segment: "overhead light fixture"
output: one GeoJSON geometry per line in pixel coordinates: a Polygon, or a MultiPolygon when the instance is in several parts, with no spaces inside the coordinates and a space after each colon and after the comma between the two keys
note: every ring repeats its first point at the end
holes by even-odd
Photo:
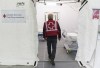
{"type": "Polygon", "coordinates": [[[57,5],[62,6],[62,4],[71,3],[76,3],[81,1],[79,0],[65,0],[67,1],[57,0],[52,1],[46,0],[38,0],[39,3],[43,3],[45,5],[57,5]]]}
{"type": "Polygon", "coordinates": [[[80,2],[80,0],[77,1],[80,2]]]}
{"type": "Polygon", "coordinates": [[[56,3],[54,2],[46,2],[46,5],[56,6],[56,3]]]}
{"type": "Polygon", "coordinates": [[[59,1],[56,3],[76,3],[78,1],[73,1],[67,0],[69,1],[59,1]]]}
{"type": "Polygon", "coordinates": [[[42,3],[45,5],[46,5],[46,1],[45,3],[46,0],[37,0],[37,2],[42,3]]]}

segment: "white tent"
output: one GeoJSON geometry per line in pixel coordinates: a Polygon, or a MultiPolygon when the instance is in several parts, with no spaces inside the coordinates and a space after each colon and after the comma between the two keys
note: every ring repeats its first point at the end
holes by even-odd
{"type": "Polygon", "coordinates": [[[100,59],[97,57],[100,57],[99,53],[100,51],[100,46],[97,46],[100,44],[100,40],[99,42],[97,35],[98,37],[98,27],[99,19],[94,19],[92,18],[94,13],[93,10],[94,9],[100,9],[100,7],[97,6],[100,6],[99,2],[100,2],[99,0],[94,0],[96,1],[90,0],[88,0],[88,3],[84,5],[84,7],[80,10],[79,15],[79,27],[78,40],[78,44],[79,46],[76,58],[76,60],[81,62],[83,65],[84,66],[86,66],[88,68],[99,68],[99,65],[100,61],[99,61],[100,59]],[[95,5],[94,3],[95,1],[95,5]]]}
{"type": "Polygon", "coordinates": [[[37,26],[36,15],[35,0],[33,4],[32,0],[0,0],[0,65],[36,65],[38,60],[37,53],[38,55],[38,41],[37,26]]]}

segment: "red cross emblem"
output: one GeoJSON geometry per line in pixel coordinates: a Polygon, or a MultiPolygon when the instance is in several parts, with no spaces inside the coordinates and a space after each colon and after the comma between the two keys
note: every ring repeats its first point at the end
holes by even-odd
{"type": "Polygon", "coordinates": [[[3,17],[6,18],[6,15],[4,13],[3,17]]]}
{"type": "Polygon", "coordinates": [[[99,19],[99,14],[100,10],[98,9],[93,9],[93,19],[99,19]]]}
{"type": "Polygon", "coordinates": [[[55,24],[53,22],[49,22],[48,26],[48,30],[54,30],[55,28],[55,24]]]}

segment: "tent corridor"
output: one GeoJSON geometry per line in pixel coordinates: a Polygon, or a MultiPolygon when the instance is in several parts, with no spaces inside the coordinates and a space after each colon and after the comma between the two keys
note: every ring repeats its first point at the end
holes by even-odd
{"type": "Polygon", "coordinates": [[[39,41],[39,53],[38,57],[39,55],[39,60],[40,60],[38,64],[37,68],[67,68],[65,67],[70,68],[80,68],[79,64],[78,64],[76,60],[75,62],[75,58],[74,60],[76,52],[72,52],[69,54],[68,55],[65,48],[64,47],[62,39],[61,41],[58,40],[57,44],[57,48],[55,60],[55,66],[52,66],[48,60],[47,50],[46,46],[47,48],[46,43],[46,41],[39,41]]]}
{"type": "MultiPolygon", "coordinates": [[[[0,0],[0,68],[85,68],[99,68],[100,64],[100,53],[99,55],[100,49],[100,4],[100,0],[54,0],[0,0]],[[48,21],[48,14],[49,14],[52,13],[53,15],[53,20],[57,21],[59,23],[61,30],[61,37],[63,37],[60,42],[59,39],[57,43],[57,48],[55,60],[55,66],[52,66],[50,62],[48,61],[47,46],[46,41],[42,40],[43,41],[40,41],[39,36],[43,35],[43,24],[48,21]],[[77,44],[77,48],[76,46],[77,44]],[[77,50],[77,54],[76,52],[77,50]]],[[[48,24],[48,27],[50,27],[50,30],[56,30],[56,24],[52,25],[53,24],[48,24]],[[52,27],[49,26],[53,25],[52,26],[52,27]]]]}

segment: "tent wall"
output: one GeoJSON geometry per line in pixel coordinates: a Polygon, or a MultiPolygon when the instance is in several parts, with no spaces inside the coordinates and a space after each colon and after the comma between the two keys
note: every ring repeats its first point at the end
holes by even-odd
{"type": "Polygon", "coordinates": [[[37,26],[36,15],[36,9],[32,1],[30,0],[0,0],[0,64],[3,65],[34,65],[34,62],[37,61],[38,61],[37,52],[38,54],[38,43],[37,32],[37,28],[36,24],[37,26]]]}
{"type": "Polygon", "coordinates": [[[37,10],[37,19],[38,27],[38,31],[42,31],[43,27],[43,24],[45,20],[45,12],[58,12],[58,20],[61,27],[61,29],[63,29],[67,31],[68,32],[77,32],[78,28],[78,24],[77,20],[78,14],[78,10],[80,6],[80,3],[74,3],[76,4],[72,3],[66,3],[61,5],[63,6],[58,5],[54,2],[46,2],[46,5],[43,4],[45,3],[37,3],[37,8],[36,6],[37,10]]]}
{"type": "Polygon", "coordinates": [[[100,9],[100,7],[97,6],[100,6],[98,3],[100,1],[96,0],[97,1],[88,0],[88,3],[86,4],[85,5],[80,11],[79,14],[79,25],[80,23],[79,27],[78,40],[78,44],[79,46],[77,54],[76,59],[77,60],[82,62],[83,66],[86,66],[88,68],[98,68],[99,64],[96,63],[100,63],[100,61],[97,61],[100,59],[97,57],[100,57],[98,53],[100,52],[99,49],[100,51],[99,47],[100,49],[99,45],[98,47],[99,41],[97,40],[98,32],[98,20],[96,19],[91,18],[93,17],[93,9],[100,9]],[[94,4],[95,1],[96,4],[94,4]]]}

